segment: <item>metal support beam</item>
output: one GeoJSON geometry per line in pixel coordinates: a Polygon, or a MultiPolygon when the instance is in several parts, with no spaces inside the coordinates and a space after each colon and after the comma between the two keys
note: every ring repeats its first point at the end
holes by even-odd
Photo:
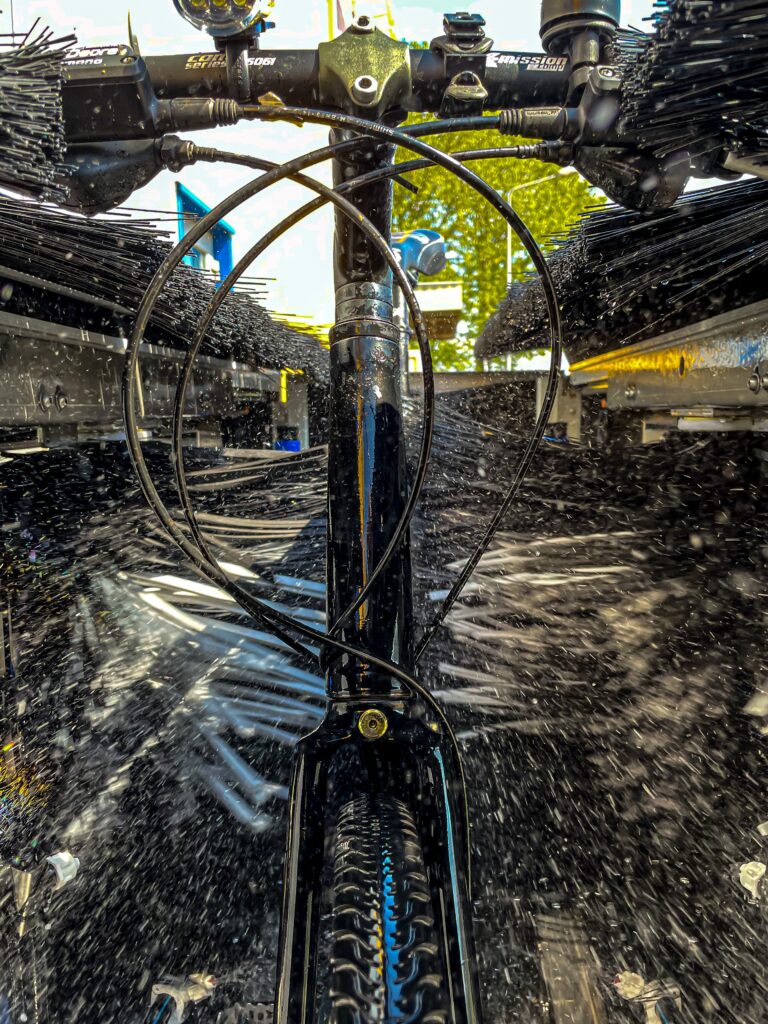
{"type": "MultiPolygon", "coordinates": [[[[53,437],[65,427],[119,425],[122,421],[120,395],[125,339],[7,313],[0,313],[0,427],[39,427],[53,437]]],[[[279,388],[280,374],[228,360],[202,356],[198,362],[186,412],[201,420],[236,410],[240,391],[274,394],[279,388]]],[[[180,366],[185,356],[183,351],[163,346],[145,345],[142,351],[140,398],[143,425],[148,426],[171,417],[180,366]]]]}

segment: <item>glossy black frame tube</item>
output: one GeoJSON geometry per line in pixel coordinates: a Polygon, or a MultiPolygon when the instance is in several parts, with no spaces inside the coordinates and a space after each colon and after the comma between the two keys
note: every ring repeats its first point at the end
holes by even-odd
{"type": "MultiPolygon", "coordinates": [[[[360,593],[393,536],[407,499],[407,474],[400,383],[400,346],[392,307],[392,274],[382,256],[348,217],[336,215],[334,274],[336,293],[336,324],[331,334],[329,413],[328,531],[328,620],[335,623],[360,593]]],[[[406,536],[372,594],[342,630],[342,639],[411,671],[413,664],[413,629],[410,551],[406,536]]],[[[328,691],[330,697],[384,696],[403,692],[401,683],[355,658],[341,656],[329,666],[328,691]]],[[[344,155],[334,162],[334,185],[393,163],[394,147],[373,143],[344,155]]],[[[387,238],[390,237],[394,186],[389,178],[353,194],[352,200],[387,238]]],[[[334,131],[333,141],[343,141],[350,132],[334,131]]]]}

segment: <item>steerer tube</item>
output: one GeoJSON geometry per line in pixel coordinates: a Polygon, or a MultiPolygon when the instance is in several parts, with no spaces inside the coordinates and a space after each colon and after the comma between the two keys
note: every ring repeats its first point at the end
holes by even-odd
{"type": "MultiPolygon", "coordinates": [[[[335,621],[360,593],[394,533],[406,501],[407,480],[403,415],[401,406],[399,332],[394,323],[391,273],[381,256],[349,220],[337,214],[334,263],[336,294],[336,325],[331,335],[331,376],[329,430],[329,475],[328,602],[329,622],[335,621]]],[[[372,594],[343,631],[344,640],[411,670],[413,666],[410,553],[406,539],[372,594]]],[[[328,681],[329,694],[334,697],[385,696],[401,694],[400,684],[354,659],[343,657],[331,664],[328,681]]],[[[393,162],[393,147],[373,144],[334,164],[335,184],[393,162]]],[[[392,209],[392,183],[384,182],[355,195],[361,209],[383,233],[389,235],[392,209]]]]}

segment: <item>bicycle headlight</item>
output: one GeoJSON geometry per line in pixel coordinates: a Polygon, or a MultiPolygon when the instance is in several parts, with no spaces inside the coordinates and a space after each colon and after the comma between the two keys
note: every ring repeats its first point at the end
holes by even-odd
{"type": "Polygon", "coordinates": [[[243,32],[265,15],[270,4],[262,0],[174,0],[175,9],[190,23],[198,29],[204,29],[211,35],[217,38],[224,38],[243,32]]]}

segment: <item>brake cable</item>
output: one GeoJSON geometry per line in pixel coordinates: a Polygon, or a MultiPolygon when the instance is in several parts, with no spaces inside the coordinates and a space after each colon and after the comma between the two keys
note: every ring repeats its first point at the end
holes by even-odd
{"type": "MultiPolygon", "coordinates": [[[[532,435],[508,494],[443,606],[427,628],[417,648],[417,662],[462,591],[477,564],[489,546],[517,493],[542,441],[556,395],[562,354],[562,329],[556,290],[548,265],[532,234],[520,216],[490,185],[454,158],[420,141],[417,136],[441,134],[451,131],[498,127],[499,117],[480,117],[420,123],[401,130],[380,126],[350,115],[315,111],[304,108],[244,106],[243,115],[252,119],[305,121],[323,124],[333,128],[344,127],[400,144],[404,148],[427,156],[431,163],[452,172],[482,196],[501,213],[517,234],[541,278],[552,328],[552,354],[544,401],[532,435]]],[[[399,545],[412,516],[420,494],[413,488],[404,514],[376,568],[356,599],[331,628],[328,638],[332,640],[364,602],[399,545]]],[[[402,174],[402,166],[392,171],[402,174]]],[[[428,467],[423,467],[423,479],[428,467]]]]}
{"type": "MultiPolygon", "coordinates": [[[[128,448],[145,497],[170,537],[195,565],[258,620],[274,627],[275,623],[321,645],[329,645],[356,659],[361,660],[399,679],[408,687],[415,682],[402,668],[339,639],[330,637],[287,616],[254,597],[227,577],[209,551],[204,552],[190,542],[179,528],[156,490],[142,453],[135,410],[135,383],[139,353],[145,330],[155,304],[163,287],[188,250],[219,220],[242,202],[278,181],[289,177],[305,167],[360,145],[360,139],[356,138],[329,146],[291,161],[240,188],[194,225],[184,239],[177,244],[158,269],[147,290],[138,311],[133,331],[127,346],[122,393],[128,448]]],[[[306,648],[300,647],[281,632],[280,637],[299,653],[312,654],[306,648]]],[[[417,324],[421,316],[418,306],[414,301],[417,324]]],[[[355,220],[363,226],[359,213],[355,208],[355,220]]],[[[371,226],[373,239],[380,234],[371,226]]],[[[334,197],[340,204],[347,202],[341,197],[334,197]]],[[[396,258],[392,252],[391,257],[396,265],[396,258]]]]}

